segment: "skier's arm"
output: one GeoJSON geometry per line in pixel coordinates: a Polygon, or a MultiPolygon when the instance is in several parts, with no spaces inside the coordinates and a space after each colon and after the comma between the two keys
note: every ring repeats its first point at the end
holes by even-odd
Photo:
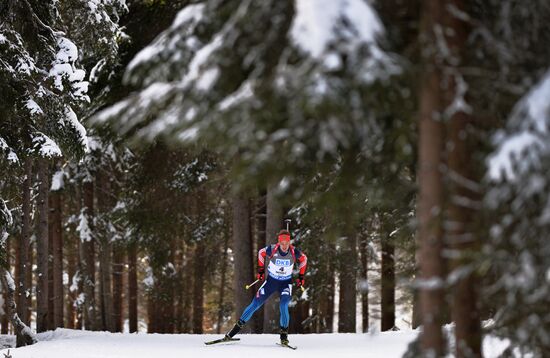
{"type": "Polygon", "coordinates": [[[257,279],[263,281],[265,272],[265,259],[267,255],[267,253],[266,248],[263,248],[259,250],[258,255],[258,268],[257,279]]]}
{"type": "Polygon", "coordinates": [[[299,287],[304,285],[304,277],[307,266],[307,256],[302,252],[298,250],[296,250],[296,258],[298,265],[299,271],[299,275],[296,281],[297,286],[299,287]]]}
{"type": "Polygon", "coordinates": [[[299,258],[297,258],[299,264],[298,269],[299,267],[299,273],[300,275],[304,275],[307,267],[307,256],[304,254],[302,252],[299,258]]]}
{"type": "Polygon", "coordinates": [[[264,248],[260,249],[258,253],[258,271],[261,267],[263,269],[265,265],[265,259],[267,255],[265,246],[264,248]]]}

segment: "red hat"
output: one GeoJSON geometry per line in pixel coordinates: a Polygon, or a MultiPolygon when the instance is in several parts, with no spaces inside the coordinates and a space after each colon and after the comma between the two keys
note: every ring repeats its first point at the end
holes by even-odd
{"type": "Polygon", "coordinates": [[[277,234],[279,243],[282,241],[290,241],[291,238],[290,233],[290,232],[286,230],[282,230],[277,234]]]}

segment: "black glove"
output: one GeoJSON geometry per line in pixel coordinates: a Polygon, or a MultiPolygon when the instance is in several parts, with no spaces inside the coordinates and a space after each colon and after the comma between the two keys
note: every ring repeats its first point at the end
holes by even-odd
{"type": "Polygon", "coordinates": [[[296,286],[299,287],[303,286],[304,284],[304,275],[302,274],[300,274],[296,280],[296,286]]]}
{"type": "Polygon", "coordinates": [[[258,272],[256,276],[258,280],[263,281],[265,276],[265,272],[263,267],[259,267],[258,270],[258,272]]]}

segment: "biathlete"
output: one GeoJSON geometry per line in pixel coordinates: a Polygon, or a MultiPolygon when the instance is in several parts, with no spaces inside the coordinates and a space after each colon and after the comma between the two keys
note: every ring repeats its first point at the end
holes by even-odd
{"type": "Polygon", "coordinates": [[[292,290],[292,273],[295,264],[298,264],[299,274],[295,282],[297,287],[302,287],[304,284],[304,277],[307,266],[307,256],[290,243],[290,232],[286,230],[281,230],[278,234],[278,243],[262,248],[258,253],[258,268],[257,279],[263,282],[256,293],[254,298],[250,304],[244,310],[240,318],[231,330],[221,339],[206,343],[208,344],[238,340],[233,338],[250,319],[254,314],[274,292],[279,292],[280,296],[280,337],[281,345],[296,349],[289,345],[288,334],[289,320],[290,320],[288,307],[291,300],[292,290]],[[267,278],[264,272],[267,261],[267,278]]]}

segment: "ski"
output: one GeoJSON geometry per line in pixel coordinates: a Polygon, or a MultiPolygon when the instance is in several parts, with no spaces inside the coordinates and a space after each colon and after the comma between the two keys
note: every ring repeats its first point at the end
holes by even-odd
{"type": "Polygon", "coordinates": [[[225,337],[223,338],[210,341],[205,342],[204,341],[205,345],[210,345],[214,344],[227,342],[240,341],[240,338],[231,338],[225,337]]]}
{"type": "Polygon", "coordinates": [[[286,344],[280,343],[275,343],[278,345],[282,347],[290,348],[290,349],[295,350],[299,347],[296,346],[293,346],[287,343],[286,344]]]}

